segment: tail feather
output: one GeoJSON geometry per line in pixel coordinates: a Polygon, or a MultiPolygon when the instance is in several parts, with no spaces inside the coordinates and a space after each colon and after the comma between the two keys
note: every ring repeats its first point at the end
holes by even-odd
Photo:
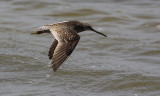
{"type": "Polygon", "coordinates": [[[51,27],[51,25],[46,25],[35,29],[35,32],[31,34],[38,34],[47,33],[51,33],[50,29],[51,27]]]}

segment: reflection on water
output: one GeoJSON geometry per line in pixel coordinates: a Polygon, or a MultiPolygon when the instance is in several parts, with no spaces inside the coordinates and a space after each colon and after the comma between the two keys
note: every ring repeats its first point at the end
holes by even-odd
{"type": "Polygon", "coordinates": [[[160,61],[159,57],[160,55],[160,25],[159,8],[160,4],[158,0],[107,0],[80,0],[76,1],[72,0],[47,0],[43,1],[39,0],[35,1],[31,0],[26,0],[22,1],[18,0],[0,0],[0,7],[0,49],[0,94],[3,96],[84,96],[82,95],[91,96],[98,96],[96,95],[105,96],[160,96],[160,77],[159,73],[160,61]],[[70,57],[61,67],[56,73],[49,67],[50,61],[48,60],[47,53],[54,37],[50,34],[34,35],[29,34],[36,28],[46,24],[54,23],[64,20],[77,20],[91,24],[99,31],[105,33],[109,37],[105,38],[92,32],[86,32],[80,33],[81,39],[78,45],[73,53],[70,57]]]}

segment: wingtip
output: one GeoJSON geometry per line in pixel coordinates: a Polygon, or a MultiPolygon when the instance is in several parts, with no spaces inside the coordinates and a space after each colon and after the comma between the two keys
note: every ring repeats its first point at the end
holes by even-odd
{"type": "Polygon", "coordinates": [[[53,67],[55,66],[52,66],[54,72],[58,71],[56,70],[58,69],[53,67]]]}
{"type": "Polygon", "coordinates": [[[54,72],[58,71],[54,69],[53,69],[54,72]]]}

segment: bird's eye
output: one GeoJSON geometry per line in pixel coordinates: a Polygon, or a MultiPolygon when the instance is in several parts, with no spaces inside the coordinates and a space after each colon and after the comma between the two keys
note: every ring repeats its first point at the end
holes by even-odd
{"type": "Polygon", "coordinates": [[[87,26],[86,25],[87,29],[91,29],[93,27],[89,26],[87,26]]]}
{"type": "Polygon", "coordinates": [[[78,25],[73,28],[78,32],[80,32],[84,31],[84,26],[78,25]]]}
{"type": "Polygon", "coordinates": [[[80,25],[77,25],[77,27],[76,25],[74,29],[83,29],[84,27],[80,25]]]}

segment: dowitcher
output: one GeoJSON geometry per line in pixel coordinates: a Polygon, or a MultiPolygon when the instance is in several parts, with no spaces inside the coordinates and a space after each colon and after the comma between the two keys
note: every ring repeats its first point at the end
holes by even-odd
{"type": "Polygon", "coordinates": [[[69,57],[75,48],[78,43],[80,39],[80,36],[77,34],[83,31],[85,31],[89,30],[97,33],[106,37],[108,37],[104,34],[99,32],[94,29],[93,29],[91,25],[87,23],[83,23],[78,21],[62,21],[64,22],[59,22],[55,24],[46,25],[41,27],[37,28],[35,33],[32,34],[52,33],[55,38],[49,50],[48,55],[48,56],[51,61],[52,58],[52,67],[55,73],[56,70],[57,72],[58,67],[69,57]]]}

